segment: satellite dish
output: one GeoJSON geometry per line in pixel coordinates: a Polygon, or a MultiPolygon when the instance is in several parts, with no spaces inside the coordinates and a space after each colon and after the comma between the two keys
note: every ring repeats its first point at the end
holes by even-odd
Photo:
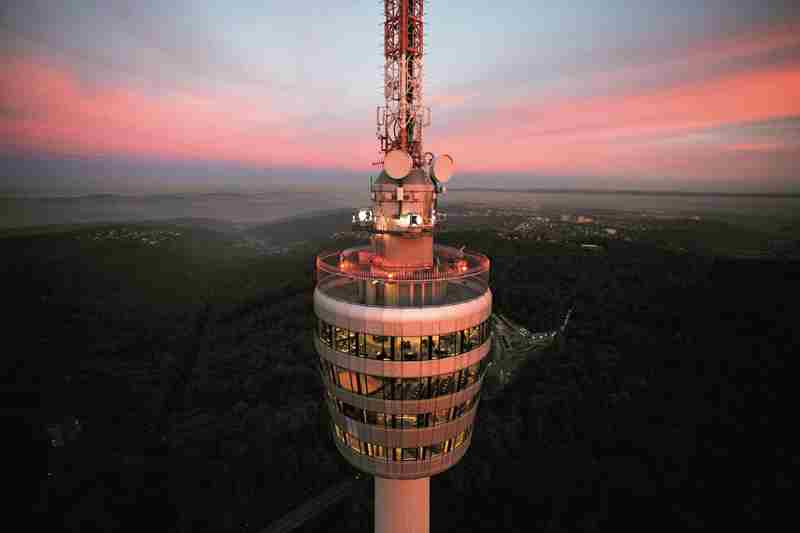
{"type": "Polygon", "coordinates": [[[432,175],[439,183],[447,183],[451,177],[454,171],[454,160],[449,154],[443,154],[443,155],[435,157],[432,167],[432,175]]]}
{"type": "Polygon", "coordinates": [[[386,154],[384,161],[384,170],[389,177],[395,180],[400,180],[407,176],[411,170],[413,165],[413,161],[409,154],[402,150],[393,150],[386,154]]]}

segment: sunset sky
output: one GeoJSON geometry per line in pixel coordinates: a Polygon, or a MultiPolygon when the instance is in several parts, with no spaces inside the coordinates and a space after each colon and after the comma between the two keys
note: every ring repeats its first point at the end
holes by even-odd
{"type": "MultiPolygon", "coordinates": [[[[272,183],[365,183],[378,156],[374,119],[376,106],[382,104],[382,2],[333,0],[329,2],[211,1],[10,1],[0,6],[0,189],[84,186],[268,185],[272,183]]],[[[426,134],[427,150],[453,153],[459,172],[452,186],[667,189],[730,191],[800,191],[800,1],[660,0],[561,2],[521,0],[448,2],[432,0],[427,4],[426,101],[433,111],[433,124],[426,134]]]]}

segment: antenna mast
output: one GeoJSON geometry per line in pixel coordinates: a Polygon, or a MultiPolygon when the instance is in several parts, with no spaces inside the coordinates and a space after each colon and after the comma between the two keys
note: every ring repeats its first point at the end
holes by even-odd
{"type": "Polygon", "coordinates": [[[424,10],[423,0],[384,0],[384,55],[385,59],[384,72],[384,90],[385,104],[377,108],[377,136],[380,142],[380,149],[384,155],[393,150],[401,150],[409,154],[413,162],[413,167],[420,168],[424,166],[423,135],[423,128],[430,125],[430,109],[424,106],[423,101],[424,10]]]}

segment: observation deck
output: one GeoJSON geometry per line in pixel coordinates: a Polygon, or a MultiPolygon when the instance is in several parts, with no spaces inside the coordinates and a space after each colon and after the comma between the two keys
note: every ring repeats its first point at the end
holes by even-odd
{"type": "Polygon", "coordinates": [[[479,253],[442,245],[434,245],[433,264],[423,268],[417,267],[412,268],[388,264],[379,256],[375,255],[369,246],[355,247],[344,250],[322,253],[316,257],[317,288],[324,294],[334,299],[357,305],[388,307],[424,307],[450,305],[466,302],[481,297],[489,288],[490,261],[487,257],[479,253]]]}

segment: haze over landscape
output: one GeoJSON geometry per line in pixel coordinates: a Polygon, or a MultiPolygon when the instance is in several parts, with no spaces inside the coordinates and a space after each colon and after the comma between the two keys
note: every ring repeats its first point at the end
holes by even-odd
{"type": "Polygon", "coordinates": [[[414,517],[433,531],[652,531],[774,529],[793,501],[791,425],[797,396],[792,364],[800,350],[800,240],[800,1],[719,0],[451,1],[401,2],[358,1],[306,2],[183,0],[9,0],[0,7],[0,288],[8,314],[0,384],[12,457],[26,460],[5,507],[33,512],[20,522],[35,530],[290,533],[370,531],[380,516],[414,517]],[[384,16],[392,32],[414,37],[425,20],[425,101],[434,114],[421,146],[416,120],[391,144],[387,119],[384,142],[409,168],[381,173],[374,108],[416,101],[419,45],[383,50],[384,16]],[[435,460],[452,467],[430,477],[430,513],[407,512],[394,504],[422,502],[428,488],[392,498],[378,488],[384,461],[398,472],[431,475],[435,460]],[[403,97],[383,96],[383,53],[392,61],[414,60],[403,97]],[[452,181],[445,156],[429,165],[422,149],[456,159],[452,181]]]}
{"type": "MultiPolygon", "coordinates": [[[[343,2],[315,5],[279,2],[70,2],[8,1],[0,11],[0,191],[151,191],[173,188],[259,187],[277,184],[360,184],[375,170],[374,107],[381,101],[380,6],[373,2],[343,2]]],[[[800,7],[792,1],[629,2],[617,0],[555,6],[548,2],[509,1],[496,4],[475,1],[429,6],[429,53],[426,59],[426,99],[434,113],[426,148],[456,154],[460,186],[783,192],[800,190],[800,7]]]]}

